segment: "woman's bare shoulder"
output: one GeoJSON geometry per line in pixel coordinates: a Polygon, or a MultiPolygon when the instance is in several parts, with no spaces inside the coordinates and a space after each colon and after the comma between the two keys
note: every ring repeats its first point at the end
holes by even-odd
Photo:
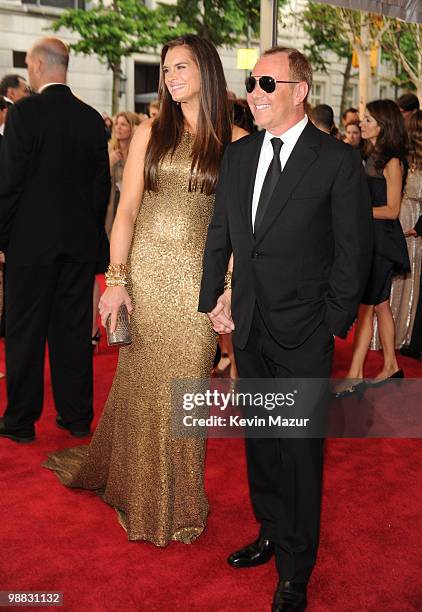
{"type": "Polygon", "coordinates": [[[148,142],[150,138],[151,134],[151,130],[153,121],[152,119],[146,119],[139,124],[136,129],[133,136],[131,146],[135,148],[145,146],[148,142]]]}
{"type": "Polygon", "coordinates": [[[402,161],[398,157],[393,157],[385,165],[383,173],[385,178],[388,178],[403,174],[404,170],[404,166],[402,161]]]}

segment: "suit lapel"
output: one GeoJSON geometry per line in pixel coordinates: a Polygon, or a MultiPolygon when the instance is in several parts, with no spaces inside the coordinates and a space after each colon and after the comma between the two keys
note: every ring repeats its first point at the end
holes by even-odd
{"type": "Polygon", "coordinates": [[[263,140],[265,135],[265,131],[258,132],[255,139],[251,139],[244,151],[241,166],[241,172],[249,177],[244,183],[240,175],[239,186],[243,183],[243,188],[239,194],[243,217],[251,239],[254,240],[252,228],[252,203],[255,180],[263,140]]]}
{"type": "Polygon", "coordinates": [[[317,158],[320,145],[320,141],[318,131],[309,121],[298,140],[285,166],[278,182],[271,197],[266,213],[262,221],[259,231],[255,237],[257,243],[260,242],[266,233],[274,223],[286,205],[291,193],[308,169],[317,158]]]}

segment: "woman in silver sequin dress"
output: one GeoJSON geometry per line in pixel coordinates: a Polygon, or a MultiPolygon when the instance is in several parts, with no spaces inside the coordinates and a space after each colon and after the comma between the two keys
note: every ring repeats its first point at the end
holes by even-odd
{"type": "Polygon", "coordinates": [[[164,46],[162,53],[161,103],[159,118],[142,122],[134,135],[125,169],[122,194],[111,237],[111,263],[129,265],[129,287],[108,287],[101,300],[100,311],[104,323],[110,313],[114,318],[120,304],[125,303],[131,313],[132,345],[120,349],[118,367],[107,403],[90,446],[67,450],[50,455],[46,464],[67,486],[95,490],[117,511],[130,540],[147,540],[162,547],[174,540],[189,543],[199,536],[205,527],[208,505],[204,489],[204,441],[199,439],[174,439],[171,430],[170,386],[172,379],[209,377],[216,348],[216,338],[207,317],[197,312],[197,306],[206,234],[213,210],[214,192],[224,145],[247,133],[230,125],[225,81],[221,62],[214,47],[200,37],[188,35],[164,46]]]}

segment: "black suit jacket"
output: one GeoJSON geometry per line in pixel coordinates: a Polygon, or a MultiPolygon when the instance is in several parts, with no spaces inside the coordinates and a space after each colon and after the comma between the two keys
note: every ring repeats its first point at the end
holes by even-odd
{"type": "Polygon", "coordinates": [[[200,312],[208,312],[213,309],[222,290],[229,257],[234,252],[234,267],[232,285],[232,314],[235,325],[234,341],[240,349],[246,345],[256,302],[268,329],[279,344],[292,348],[301,345],[324,320],[334,335],[345,337],[354,320],[370,269],[372,255],[373,227],[371,203],[359,152],[316,129],[309,121],[288,160],[273,194],[257,236],[252,233],[251,210],[255,178],[264,132],[256,133],[229,145],[224,155],[216,196],[214,215],[209,228],[205,252],[199,307],[200,312]]]}
{"type": "Polygon", "coordinates": [[[110,190],[110,178],[107,145],[102,118],[95,110],[75,97],[66,85],[52,85],[38,95],[23,99],[9,108],[4,137],[0,153],[0,250],[6,250],[8,264],[50,263],[61,257],[69,261],[88,262],[97,261],[100,238],[104,230],[104,218],[110,190]]]}

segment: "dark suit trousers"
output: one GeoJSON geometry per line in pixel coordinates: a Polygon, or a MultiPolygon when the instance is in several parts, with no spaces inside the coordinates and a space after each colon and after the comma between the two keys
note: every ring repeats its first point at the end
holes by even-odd
{"type": "Polygon", "coordinates": [[[87,427],[91,422],[93,414],[92,405],[93,390],[91,333],[92,323],[92,297],[95,263],[62,262],[45,265],[9,266],[6,281],[6,367],[8,403],[5,415],[6,427],[31,435],[34,431],[34,422],[40,417],[43,405],[45,348],[48,341],[52,385],[56,408],[64,423],[75,429],[87,427]]]}
{"type": "MultiPolygon", "coordinates": [[[[245,440],[250,492],[255,515],[261,524],[261,536],[272,541],[276,546],[276,563],[281,579],[308,582],[316,559],[319,538],[323,445],[323,440],[300,438],[266,439],[250,438],[245,440]]],[[[279,345],[268,332],[256,306],[248,342],[243,351],[235,347],[236,362],[240,378],[328,378],[331,370],[334,340],[326,325],[322,323],[302,345],[294,349],[286,349],[279,345]]]]}

